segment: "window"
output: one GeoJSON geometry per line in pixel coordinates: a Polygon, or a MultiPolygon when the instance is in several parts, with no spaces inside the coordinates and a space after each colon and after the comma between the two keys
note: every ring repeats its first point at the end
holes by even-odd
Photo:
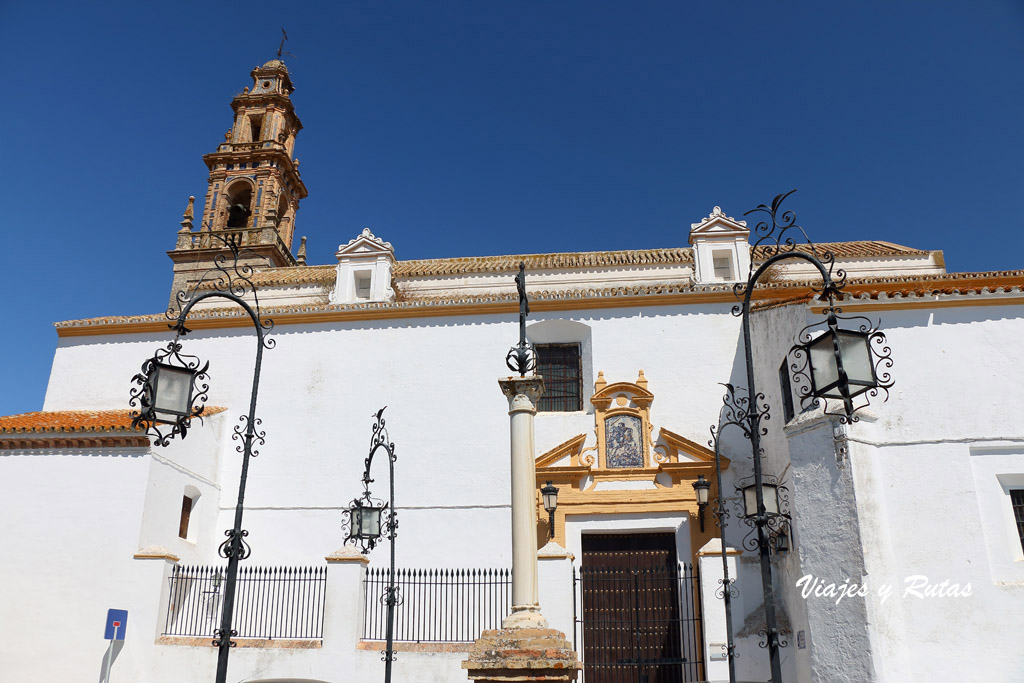
{"type": "Polygon", "coordinates": [[[250,120],[251,140],[254,142],[258,142],[261,138],[263,118],[262,116],[252,116],[248,119],[250,120]]]}
{"type": "Polygon", "coordinates": [[[536,372],[544,378],[545,391],[539,402],[538,410],[549,412],[570,412],[582,410],[582,381],[580,343],[571,344],[550,344],[536,345],[537,361],[536,372]]]}
{"type": "Polygon", "coordinates": [[[1014,489],[1010,491],[1011,503],[1019,537],[1022,545],[1022,549],[1024,549],[1024,489],[1014,489]]]}
{"type": "Polygon", "coordinates": [[[183,539],[188,539],[190,517],[193,504],[193,499],[187,494],[183,495],[178,536],[183,539]]]}
{"type": "Polygon", "coordinates": [[[726,281],[733,280],[732,257],[730,251],[717,250],[712,253],[714,276],[716,280],[726,281]]]}
{"type": "Polygon", "coordinates": [[[784,358],[778,370],[781,389],[784,419],[784,423],[788,423],[794,417],[795,411],[788,367],[788,359],[784,358]]]}
{"type": "Polygon", "coordinates": [[[357,299],[368,300],[371,298],[371,275],[368,273],[355,273],[355,290],[357,299]]]}

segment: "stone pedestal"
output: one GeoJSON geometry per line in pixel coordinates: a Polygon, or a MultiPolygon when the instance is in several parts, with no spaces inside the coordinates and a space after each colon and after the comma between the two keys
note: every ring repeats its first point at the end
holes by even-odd
{"type": "Polygon", "coordinates": [[[535,377],[499,379],[500,385],[509,402],[511,459],[512,543],[512,613],[503,620],[501,629],[484,631],[475,642],[468,658],[462,664],[470,679],[478,683],[505,683],[534,681],[565,682],[576,681],[581,666],[571,644],[562,632],[549,628],[546,619],[541,615],[538,600],[538,570],[536,522],[536,484],[534,458],[534,418],[537,402],[543,391],[543,378],[535,377]]]}
{"type": "Polygon", "coordinates": [[[477,683],[500,683],[541,681],[548,682],[565,682],[576,681],[581,665],[569,642],[561,632],[551,629],[519,628],[507,628],[498,630],[485,630],[476,641],[468,659],[461,664],[467,671],[468,677],[477,683]]]}

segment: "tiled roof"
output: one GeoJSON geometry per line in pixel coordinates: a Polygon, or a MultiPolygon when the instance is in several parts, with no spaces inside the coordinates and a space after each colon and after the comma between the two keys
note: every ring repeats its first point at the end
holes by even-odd
{"type": "Polygon", "coordinates": [[[564,253],[515,255],[398,261],[395,265],[394,272],[397,277],[415,277],[486,272],[513,272],[517,270],[520,262],[524,262],[530,271],[570,268],[581,268],[692,263],[692,249],[684,248],[663,249],[564,253]]]}
{"type": "MultiPolygon", "coordinates": [[[[302,284],[321,284],[326,285],[335,283],[336,271],[336,265],[319,265],[315,266],[284,267],[258,271],[250,278],[256,286],[276,286],[302,284]]],[[[213,282],[209,286],[213,288],[213,282]]]]}
{"type": "MultiPolygon", "coordinates": [[[[659,249],[514,255],[395,261],[394,277],[422,277],[465,274],[515,272],[522,260],[530,271],[543,270],[597,268],[603,267],[688,264],[693,262],[693,253],[691,248],[659,249]]],[[[314,266],[284,267],[258,271],[250,278],[256,286],[318,285],[332,285],[336,276],[336,265],[318,265],[314,266]]],[[[882,241],[861,241],[817,244],[819,254],[830,250],[838,259],[911,255],[925,255],[931,252],[882,241]]],[[[754,259],[764,258],[767,247],[761,246],[754,250],[754,259]]],[[[209,289],[215,285],[212,281],[202,285],[200,289],[209,289]]],[[[808,252],[808,245],[797,245],[798,250],[808,252]]]]}
{"type": "MultiPolygon", "coordinates": [[[[931,253],[927,250],[916,249],[884,241],[853,241],[849,242],[820,243],[814,245],[819,255],[829,252],[833,253],[837,259],[850,258],[879,257],[913,255],[925,255],[931,253]]],[[[753,250],[753,258],[756,260],[765,258],[767,250],[771,248],[767,245],[761,245],[753,250]]],[[[809,245],[803,244],[797,244],[795,249],[802,252],[808,253],[812,250],[809,245]]]]}
{"type": "MultiPolygon", "coordinates": [[[[102,411],[40,411],[0,417],[0,434],[50,433],[55,432],[73,433],[90,432],[142,431],[132,429],[128,410],[106,410],[102,411]]],[[[203,416],[223,412],[226,408],[206,406],[203,416]]]]}

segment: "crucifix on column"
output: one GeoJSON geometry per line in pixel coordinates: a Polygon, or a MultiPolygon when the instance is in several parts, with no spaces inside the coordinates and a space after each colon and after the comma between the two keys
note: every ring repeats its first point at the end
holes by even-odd
{"type": "Polygon", "coordinates": [[[526,340],[526,319],[530,311],[526,288],[525,264],[521,262],[516,280],[519,303],[519,343],[510,350],[506,358],[507,367],[520,375],[499,379],[499,384],[509,403],[511,471],[512,611],[502,622],[501,629],[484,631],[476,641],[467,659],[461,664],[475,683],[511,683],[515,681],[548,681],[552,683],[569,683],[576,680],[580,667],[578,658],[564,634],[549,628],[546,619],[541,615],[538,596],[538,585],[534,419],[539,399],[544,391],[543,378],[535,374],[536,359],[533,347],[526,340]]]}

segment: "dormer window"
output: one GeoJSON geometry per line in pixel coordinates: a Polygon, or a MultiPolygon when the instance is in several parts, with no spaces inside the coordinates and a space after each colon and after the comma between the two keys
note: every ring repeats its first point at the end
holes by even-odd
{"type": "MultiPolygon", "coordinates": [[[[338,264],[335,287],[330,294],[329,300],[332,304],[394,301],[395,293],[392,287],[392,269],[395,263],[393,245],[374,236],[367,227],[358,237],[339,247],[336,253],[338,264]]],[[[281,220],[289,220],[286,215],[281,220]]]]}
{"type": "Polygon", "coordinates": [[[730,281],[734,279],[734,273],[731,250],[714,250],[712,254],[713,262],[713,270],[715,279],[722,281],[730,281]]]}

